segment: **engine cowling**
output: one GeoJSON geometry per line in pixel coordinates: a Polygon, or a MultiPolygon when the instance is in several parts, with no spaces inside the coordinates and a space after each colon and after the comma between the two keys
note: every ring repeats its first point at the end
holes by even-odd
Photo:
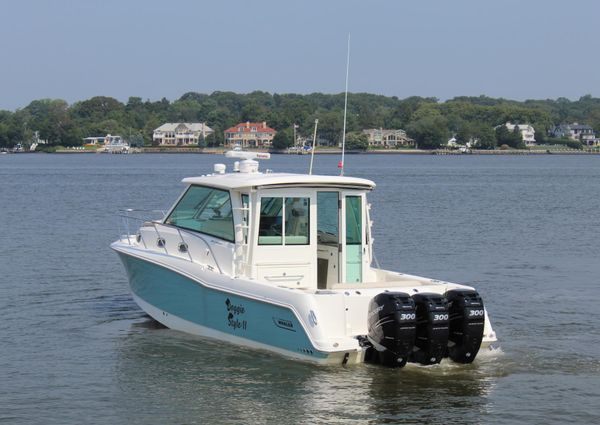
{"type": "Polygon", "coordinates": [[[368,315],[368,333],[367,337],[373,348],[365,360],[376,362],[389,367],[403,367],[406,363],[414,345],[416,326],[416,316],[414,300],[408,294],[399,292],[385,292],[377,295],[370,301],[368,315]]]}
{"type": "Polygon", "coordinates": [[[478,352],[482,342],[485,322],[485,313],[483,301],[477,291],[469,289],[456,289],[447,291],[445,295],[448,301],[449,321],[448,352],[449,357],[454,361],[460,363],[472,363],[478,352]]]}
{"type": "Polygon", "coordinates": [[[416,337],[413,351],[410,357],[409,361],[427,365],[436,364],[440,362],[447,352],[448,339],[449,335],[449,321],[448,302],[444,296],[436,293],[419,293],[411,296],[415,302],[416,314],[416,337]]]}

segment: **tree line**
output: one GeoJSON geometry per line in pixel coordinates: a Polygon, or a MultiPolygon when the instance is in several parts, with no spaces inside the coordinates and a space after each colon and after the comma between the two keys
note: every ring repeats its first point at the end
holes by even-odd
{"type": "MultiPolygon", "coordinates": [[[[294,123],[300,135],[311,136],[315,118],[319,120],[319,137],[328,140],[337,145],[342,135],[344,94],[273,94],[260,91],[244,94],[218,91],[210,94],[188,92],[176,100],[145,101],[138,97],[131,97],[124,103],[110,97],[99,96],[70,104],[60,99],[45,99],[35,100],[25,107],[14,111],[0,111],[0,147],[10,147],[18,143],[30,144],[36,133],[51,146],[81,146],[84,137],[118,134],[134,145],[151,145],[153,129],[166,122],[204,122],[216,132],[205,141],[209,146],[217,146],[223,143],[225,129],[244,121],[266,122],[282,134],[278,139],[280,144],[288,144],[294,123]]],[[[538,143],[562,142],[548,138],[548,130],[558,123],[580,122],[600,130],[600,99],[587,94],[574,102],[566,98],[518,101],[483,96],[475,97],[457,97],[442,102],[433,97],[409,97],[404,99],[366,93],[349,93],[348,98],[347,132],[352,134],[348,140],[358,140],[360,130],[368,128],[404,129],[420,148],[427,149],[438,148],[453,136],[460,142],[476,140],[479,148],[491,149],[504,144],[518,146],[519,142],[516,137],[494,128],[506,122],[530,124],[535,128],[538,143]]]]}

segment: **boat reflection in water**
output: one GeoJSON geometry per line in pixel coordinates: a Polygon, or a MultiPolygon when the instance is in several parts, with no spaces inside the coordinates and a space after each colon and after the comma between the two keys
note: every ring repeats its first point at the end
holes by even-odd
{"type": "Polygon", "coordinates": [[[290,423],[326,423],[340,421],[374,421],[378,423],[420,423],[435,419],[443,423],[480,423],[482,415],[490,410],[490,396],[500,378],[505,375],[504,360],[486,353],[470,365],[458,365],[448,362],[433,366],[408,365],[401,372],[367,364],[342,368],[333,366],[321,367],[282,358],[275,354],[245,349],[209,339],[189,335],[164,328],[153,329],[155,321],[142,319],[120,340],[116,371],[122,396],[117,408],[122,418],[145,422],[202,423],[290,423]]]}

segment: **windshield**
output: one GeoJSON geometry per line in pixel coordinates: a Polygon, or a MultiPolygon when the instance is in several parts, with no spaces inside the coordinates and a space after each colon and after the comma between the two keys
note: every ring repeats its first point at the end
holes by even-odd
{"type": "Polygon", "coordinates": [[[234,243],[234,230],[231,201],[229,192],[224,190],[200,186],[190,186],[190,187],[173,210],[167,219],[166,223],[182,228],[196,231],[223,239],[234,243]]]}

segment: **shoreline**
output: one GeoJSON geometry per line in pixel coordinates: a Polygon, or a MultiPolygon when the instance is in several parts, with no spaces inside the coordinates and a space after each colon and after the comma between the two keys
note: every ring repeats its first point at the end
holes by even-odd
{"type": "MultiPolygon", "coordinates": [[[[436,150],[402,149],[397,150],[378,150],[356,151],[350,150],[346,151],[346,155],[450,155],[454,156],[473,155],[498,155],[502,156],[507,155],[600,155],[600,150],[593,151],[591,150],[547,150],[543,149],[529,150],[473,150],[469,152],[462,152],[455,150],[448,150],[440,149],[436,150]]],[[[222,155],[229,149],[219,148],[192,148],[194,147],[176,148],[145,147],[136,149],[129,154],[193,154],[216,155],[222,155]]],[[[102,153],[91,150],[80,150],[61,149],[48,153],[71,154],[89,154],[102,153]]],[[[275,155],[308,156],[311,154],[302,154],[256,149],[251,152],[268,152],[275,155]]],[[[341,155],[341,149],[316,150],[314,155],[341,155]]],[[[36,153],[34,152],[18,152],[21,153],[36,153]]]]}
{"type": "MultiPolygon", "coordinates": [[[[480,150],[474,149],[468,152],[462,152],[458,150],[439,149],[433,150],[409,149],[379,149],[363,151],[351,150],[346,151],[346,155],[449,155],[453,156],[462,155],[486,155],[490,156],[498,155],[502,156],[509,155],[600,155],[600,149],[575,150],[573,149],[545,149],[536,149],[480,150]]],[[[230,149],[220,148],[176,147],[143,147],[141,148],[133,148],[126,154],[192,154],[215,155],[222,155],[230,149]]],[[[99,152],[95,150],[63,149],[65,148],[51,152],[37,151],[5,152],[9,154],[26,154],[37,153],[60,154],[108,154],[108,152],[99,152]]],[[[310,152],[301,154],[294,152],[276,151],[265,149],[254,149],[249,152],[259,152],[270,153],[274,155],[309,156],[310,152]]],[[[315,151],[315,155],[341,155],[341,149],[324,149],[315,151]]],[[[118,155],[123,153],[113,153],[118,155]]]]}

